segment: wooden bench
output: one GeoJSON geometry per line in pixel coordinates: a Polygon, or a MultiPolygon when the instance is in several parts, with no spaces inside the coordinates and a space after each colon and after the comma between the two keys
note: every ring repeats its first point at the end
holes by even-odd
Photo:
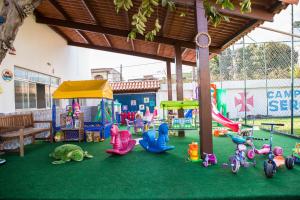
{"type": "Polygon", "coordinates": [[[52,142],[52,121],[34,121],[32,112],[31,114],[9,115],[5,116],[0,116],[0,140],[4,143],[14,139],[19,139],[20,146],[19,148],[20,156],[23,157],[24,155],[24,138],[29,137],[31,137],[33,143],[35,142],[35,138],[36,134],[37,134],[48,131],[50,132],[50,135],[48,139],[52,142]],[[46,128],[35,128],[34,125],[39,123],[48,123],[50,127],[46,128]]]}

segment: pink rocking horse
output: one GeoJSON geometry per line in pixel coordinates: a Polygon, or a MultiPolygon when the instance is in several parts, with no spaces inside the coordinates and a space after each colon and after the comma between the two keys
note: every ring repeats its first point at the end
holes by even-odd
{"type": "Polygon", "coordinates": [[[112,144],[114,148],[106,150],[107,153],[120,155],[124,155],[131,151],[134,147],[136,143],[136,141],[131,138],[131,135],[129,131],[127,130],[123,130],[119,131],[118,127],[116,125],[112,125],[110,132],[111,136],[111,139],[110,144],[112,144]]]}

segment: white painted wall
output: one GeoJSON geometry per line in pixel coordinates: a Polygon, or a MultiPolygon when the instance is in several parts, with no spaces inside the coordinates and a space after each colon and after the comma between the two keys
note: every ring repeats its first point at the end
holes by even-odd
{"type": "MultiPolygon", "coordinates": [[[[89,53],[90,50],[76,47],[68,46],[65,40],[47,26],[35,23],[33,16],[27,18],[22,26],[21,26],[14,44],[17,51],[17,55],[7,55],[0,67],[0,72],[4,69],[9,69],[13,71],[15,65],[25,68],[59,77],[63,80],[69,80],[90,79],[91,74],[89,68],[90,64],[89,53]],[[51,63],[51,66],[46,65],[47,62],[51,63]],[[54,68],[54,72],[52,75],[52,66],[54,68]]],[[[2,94],[0,94],[0,113],[15,112],[14,93],[14,81],[6,82],[0,77],[0,84],[3,90],[2,94]]]]}
{"type": "MultiPolygon", "coordinates": [[[[281,116],[291,116],[291,98],[290,93],[291,81],[288,79],[277,79],[275,80],[268,80],[268,91],[266,91],[265,84],[265,80],[248,80],[246,84],[247,84],[247,97],[248,101],[247,108],[248,108],[247,115],[258,115],[281,116]]],[[[222,87],[228,91],[223,101],[227,104],[227,109],[230,118],[237,118],[244,117],[245,111],[241,108],[244,107],[240,102],[244,102],[243,98],[244,94],[244,81],[227,81],[222,83],[222,87]]],[[[296,116],[300,116],[300,79],[295,79],[294,100],[294,113],[296,116]]],[[[196,85],[192,83],[184,83],[184,98],[190,99],[194,97],[194,93],[196,85]]],[[[162,84],[160,90],[157,95],[157,104],[159,105],[161,101],[167,100],[167,84],[162,84]]],[[[173,90],[173,99],[176,100],[176,85],[174,84],[172,88],[173,90]]],[[[221,88],[221,83],[217,83],[217,88],[221,88]]]]}

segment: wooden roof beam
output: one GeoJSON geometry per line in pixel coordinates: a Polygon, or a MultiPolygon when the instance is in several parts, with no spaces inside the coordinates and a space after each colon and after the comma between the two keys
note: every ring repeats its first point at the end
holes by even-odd
{"type": "Polygon", "coordinates": [[[86,36],[83,35],[85,34],[77,30],[74,31],[82,38],[82,41],[83,39],[85,43],[90,43],[86,37],[86,36]]]}
{"type": "MultiPolygon", "coordinates": [[[[235,8],[234,10],[222,9],[220,8],[222,7],[217,7],[219,12],[225,15],[228,15],[240,17],[251,19],[260,20],[266,21],[273,22],[273,13],[270,11],[260,8],[256,7],[252,7],[252,12],[250,13],[243,13],[243,15],[240,11],[240,6],[238,2],[234,2],[235,8]]],[[[182,6],[187,6],[192,9],[195,7],[194,1],[178,0],[174,0],[175,3],[182,6]]],[[[215,4],[215,0],[210,0],[211,3],[215,4]]]]}
{"type": "Polygon", "coordinates": [[[159,55],[160,49],[161,48],[161,44],[159,42],[157,49],[156,54],[159,55]]]}
{"type": "Polygon", "coordinates": [[[49,0],[49,2],[53,5],[55,9],[63,15],[65,19],[70,20],[71,20],[71,18],[61,6],[62,5],[58,5],[60,4],[55,0],[49,0]]]}
{"type": "MultiPolygon", "coordinates": [[[[98,33],[113,35],[117,36],[126,37],[126,39],[130,31],[124,30],[111,28],[103,27],[98,25],[94,25],[76,22],[71,21],[67,20],[63,20],[50,18],[39,16],[36,17],[36,22],[49,25],[57,26],[74,29],[98,33]]],[[[190,41],[186,41],[169,38],[166,37],[156,36],[153,42],[156,42],[170,45],[179,44],[183,47],[191,48],[195,48],[195,42],[190,41]]],[[[144,40],[143,36],[138,35],[136,39],[144,40]]]]}
{"type": "Polygon", "coordinates": [[[252,8],[252,9],[251,13],[241,13],[240,9],[240,5],[236,4],[235,3],[235,8],[234,10],[224,9],[220,8],[222,7],[217,7],[218,11],[223,14],[226,15],[234,16],[251,19],[257,20],[261,20],[271,22],[273,22],[273,13],[270,12],[266,10],[259,8],[252,8]]]}
{"type": "Polygon", "coordinates": [[[87,0],[80,0],[83,5],[88,13],[91,19],[97,24],[99,24],[98,20],[96,19],[92,11],[90,6],[89,5],[87,0]]]}
{"type": "Polygon", "coordinates": [[[162,35],[164,35],[164,34],[167,30],[168,22],[167,22],[170,15],[170,12],[168,8],[165,15],[165,16],[162,23],[162,35]]]}
{"type": "MultiPolygon", "coordinates": [[[[117,53],[128,55],[141,57],[145,58],[158,60],[163,61],[175,62],[174,61],[174,59],[160,56],[156,55],[143,53],[134,51],[132,51],[121,49],[107,47],[95,45],[81,43],[68,41],[68,45],[80,47],[84,48],[88,48],[93,49],[117,53]]],[[[181,62],[185,65],[193,66],[197,65],[194,62],[186,61],[181,62]]]]}
{"type": "Polygon", "coordinates": [[[134,40],[130,40],[132,49],[134,52],[135,50],[134,40]]]}
{"type": "Polygon", "coordinates": [[[67,35],[57,28],[58,27],[53,26],[49,26],[51,29],[63,38],[68,42],[71,41],[71,40],[68,35],[67,35]]]}
{"type": "Polygon", "coordinates": [[[106,42],[109,47],[113,47],[111,42],[108,37],[104,34],[101,35],[104,37],[104,38],[106,42]]]}
{"type": "Polygon", "coordinates": [[[230,39],[225,41],[221,48],[221,50],[224,50],[225,49],[233,43],[237,41],[243,37],[243,36],[247,34],[256,27],[260,25],[263,21],[252,20],[249,24],[247,24],[230,39]]]}
{"type": "MultiPolygon", "coordinates": [[[[53,0],[49,0],[52,5],[64,16],[64,18],[68,20],[72,20],[72,19],[61,6],[57,1],[53,0]]],[[[93,44],[91,40],[82,32],[76,29],[75,32],[87,43],[93,44]]]]}
{"type": "Polygon", "coordinates": [[[182,58],[186,52],[187,52],[188,48],[184,48],[181,54],[182,58]]]}

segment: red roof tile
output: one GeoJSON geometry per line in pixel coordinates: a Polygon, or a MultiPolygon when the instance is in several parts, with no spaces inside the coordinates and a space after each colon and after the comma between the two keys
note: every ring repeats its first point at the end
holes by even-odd
{"type": "Polygon", "coordinates": [[[110,83],[114,93],[118,93],[135,92],[144,92],[155,91],[155,92],[160,89],[160,84],[159,80],[144,80],[146,81],[141,81],[123,82],[116,82],[110,83]]]}

